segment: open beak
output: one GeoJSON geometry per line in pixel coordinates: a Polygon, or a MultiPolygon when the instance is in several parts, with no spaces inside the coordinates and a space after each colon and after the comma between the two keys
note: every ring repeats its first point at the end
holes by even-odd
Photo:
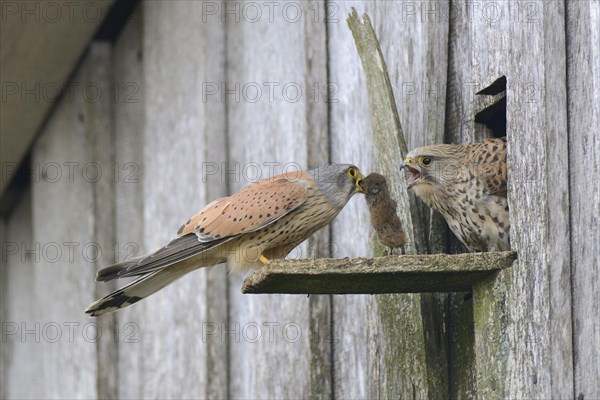
{"type": "Polygon", "coordinates": [[[416,168],[414,163],[413,163],[411,158],[406,158],[400,168],[400,170],[406,170],[407,188],[411,188],[416,182],[424,175],[416,168]]]}
{"type": "Polygon", "coordinates": [[[358,176],[355,182],[355,186],[357,187],[358,192],[363,193],[364,193],[364,190],[362,186],[361,187],[361,182],[364,177],[360,172],[358,172],[358,176]]]}

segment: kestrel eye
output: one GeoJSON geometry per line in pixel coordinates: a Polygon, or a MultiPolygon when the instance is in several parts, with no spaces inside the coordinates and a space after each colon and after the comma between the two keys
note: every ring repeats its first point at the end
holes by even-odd
{"type": "Polygon", "coordinates": [[[356,169],[351,167],[351,168],[348,169],[347,173],[350,177],[354,179],[355,177],[356,179],[357,173],[356,169]]]}
{"type": "Polygon", "coordinates": [[[422,165],[426,167],[431,165],[432,161],[431,158],[427,157],[421,157],[419,160],[422,165]]]}

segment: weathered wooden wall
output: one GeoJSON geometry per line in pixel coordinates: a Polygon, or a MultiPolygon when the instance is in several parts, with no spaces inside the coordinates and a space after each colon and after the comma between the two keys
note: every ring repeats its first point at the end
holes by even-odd
{"type": "MultiPolygon", "coordinates": [[[[115,243],[119,252],[117,256],[118,261],[145,253],[147,249],[144,242],[145,222],[143,218],[145,199],[143,195],[145,170],[144,165],[144,127],[145,87],[143,75],[144,56],[141,37],[144,24],[141,10],[139,7],[130,18],[116,42],[114,48],[114,80],[120,91],[114,106],[115,152],[115,166],[119,176],[115,181],[115,243]]],[[[143,398],[145,362],[143,339],[145,333],[139,329],[142,316],[141,311],[126,309],[115,317],[122,337],[117,343],[119,357],[117,362],[118,376],[118,398],[143,398]],[[134,332],[135,336],[123,337],[134,332]]]]}
{"type": "MultiPolygon", "coordinates": [[[[120,194],[117,215],[121,214],[131,222],[121,225],[117,235],[121,245],[131,242],[140,244],[140,249],[154,249],[170,239],[180,224],[211,199],[226,195],[226,187],[219,182],[205,181],[202,171],[208,161],[220,163],[225,158],[225,112],[223,103],[202,101],[202,84],[207,81],[223,81],[224,47],[224,30],[222,24],[196,23],[202,7],[202,2],[182,2],[174,6],[161,2],[149,2],[142,5],[128,25],[116,48],[123,56],[118,64],[119,79],[140,89],[133,104],[118,104],[117,136],[127,137],[130,120],[134,133],[131,142],[124,142],[122,148],[118,148],[117,158],[124,173],[132,172],[126,165],[131,162],[140,173],[135,182],[121,182],[117,190],[120,194]],[[139,223],[143,228],[139,231],[128,225],[139,223]]],[[[125,397],[151,397],[172,398],[195,397],[226,397],[226,345],[217,341],[208,342],[202,333],[206,323],[219,323],[226,319],[227,301],[223,270],[202,270],[159,293],[136,310],[129,310],[119,318],[119,325],[124,328],[129,323],[139,331],[139,343],[119,342],[121,395],[125,397]]]]}
{"type": "MultiPolygon", "coordinates": [[[[100,83],[106,97],[97,102],[83,95],[59,101],[32,148],[32,181],[15,209],[2,220],[1,316],[2,320],[1,397],[238,398],[466,398],[498,396],[499,390],[510,398],[600,397],[598,261],[600,204],[600,140],[597,130],[600,101],[599,3],[595,2],[497,2],[490,6],[471,2],[293,2],[272,4],[233,2],[141,2],[113,45],[93,42],[73,76],[81,84],[100,83]],[[461,294],[342,296],[241,295],[241,277],[228,275],[224,265],[194,273],[144,301],[111,317],[85,318],[83,308],[112,285],[93,283],[95,270],[111,261],[155,249],[172,237],[179,225],[206,203],[275,172],[329,162],[352,162],[368,173],[381,167],[371,131],[365,77],[346,19],[352,7],[371,16],[387,65],[408,148],[430,143],[474,141],[491,134],[473,120],[483,101],[474,94],[504,74],[507,78],[507,114],[510,170],[511,240],[520,257],[512,271],[499,274],[498,283],[506,288],[507,313],[500,324],[511,341],[499,347],[504,361],[482,359],[486,331],[473,322],[473,304],[461,294]],[[42,248],[56,242],[66,259],[71,241],[79,244],[69,262],[52,262],[42,248]],[[96,162],[104,175],[98,183],[88,181],[80,168],[96,162]],[[81,249],[92,242],[103,250],[102,258],[94,261],[81,249]],[[482,378],[481,370],[506,370],[495,383],[482,378]],[[51,172],[56,162],[64,176],[55,182],[41,171],[51,172]],[[13,256],[11,245],[40,246],[32,255],[19,248],[13,256]],[[80,162],[71,183],[66,162],[80,162]],[[59,324],[63,336],[53,344],[53,324],[59,324]],[[22,328],[33,329],[38,321],[40,341],[22,328]],[[93,342],[94,328],[102,329],[101,339],[93,342]],[[70,323],[74,323],[74,341],[68,339],[70,323]]],[[[292,253],[292,257],[372,255],[372,233],[364,200],[356,195],[329,228],[292,253]]],[[[438,217],[419,206],[411,251],[436,252],[454,250],[438,217]]]]}
{"type": "MultiPolygon", "coordinates": [[[[600,122],[600,12],[600,2],[567,2],[566,9],[567,102],[568,155],[570,214],[572,309],[572,325],[574,392],[575,397],[600,398],[600,321],[600,292],[599,288],[600,274],[600,134],[597,127],[600,122]]],[[[564,169],[558,174],[565,174],[564,169]]]]}
{"type": "MultiPolygon", "coordinates": [[[[407,18],[401,31],[397,22],[403,20],[403,8],[393,3],[340,2],[335,21],[329,21],[330,49],[330,80],[340,86],[340,102],[332,104],[331,124],[332,146],[332,160],[352,159],[366,171],[381,170],[383,166],[377,158],[380,150],[373,144],[364,75],[352,37],[344,20],[354,6],[360,13],[367,12],[372,18],[390,74],[390,80],[396,94],[396,102],[409,148],[439,141],[443,135],[444,117],[447,38],[448,21],[435,24],[423,23],[419,17],[407,18]],[[348,132],[355,132],[352,140],[348,140],[348,132]]],[[[344,340],[334,346],[334,362],[336,382],[335,393],[341,398],[356,396],[367,397],[442,397],[447,394],[446,341],[443,322],[438,322],[444,311],[443,306],[433,295],[392,295],[388,296],[334,296],[334,321],[340,328],[344,340]]],[[[371,253],[371,240],[359,239],[372,235],[363,201],[349,205],[333,224],[333,239],[342,251],[341,255],[357,256],[371,253]]],[[[415,241],[408,246],[410,251],[428,252],[424,235],[429,229],[420,219],[413,219],[415,241]]],[[[398,170],[385,172],[399,174],[398,170]]]]}
{"type": "Polygon", "coordinates": [[[10,350],[11,356],[1,368],[8,374],[5,391],[8,398],[74,397],[79,398],[94,398],[112,383],[105,370],[99,371],[97,360],[101,357],[96,349],[111,339],[111,331],[100,322],[92,321],[81,314],[81,307],[96,297],[93,281],[96,265],[108,263],[111,238],[105,237],[113,218],[100,214],[110,213],[111,192],[104,194],[96,193],[104,181],[101,175],[110,173],[105,162],[97,158],[96,149],[104,149],[103,156],[111,156],[110,129],[111,121],[109,92],[111,60],[109,44],[98,43],[91,46],[72,80],[80,89],[88,85],[89,91],[74,90],[72,96],[64,96],[57,104],[33,148],[28,172],[32,183],[7,225],[8,235],[3,239],[3,252],[7,244],[20,246],[17,254],[3,253],[7,258],[7,289],[2,299],[7,311],[2,321],[4,327],[17,325],[18,331],[6,337],[9,341],[1,346],[10,350]],[[98,390],[97,379],[102,381],[102,389],[98,390]]]}
{"type": "Polygon", "coordinates": [[[535,2],[535,20],[511,24],[509,30],[510,57],[507,66],[507,106],[509,197],[511,224],[511,246],[520,253],[511,277],[507,277],[511,284],[508,295],[510,346],[508,361],[508,396],[513,397],[573,397],[573,355],[572,351],[570,257],[568,168],[569,160],[567,127],[565,11],[563,2],[535,2]]]}
{"type": "MultiPolygon", "coordinates": [[[[326,71],[322,62],[311,63],[315,56],[324,54],[325,40],[322,27],[303,18],[296,23],[290,23],[275,13],[273,23],[264,16],[259,22],[253,23],[243,18],[237,23],[227,22],[227,72],[225,81],[226,89],[239,93],[239,99],[228,94],[228,137],[229,151],[228,168],[235,172],[227,177],[231,191],[237,191],[253,180],[289,170],[294,171],[307,166],[311,124],[316,124],[317,129],[324,130],[326,104],[320,102],[309,104],[312,100],[308,91],[311,78],[319,85],[326,84],[326,71]],[[271,98],[269,84],[274,84],[271,98]]],[[[230,394],[231,398],[275,398],[308,397],[311,392],[311,385],[322,384],[311,379],[310,371],[313,351],[320,351],[320,347],[310,345],[310,300],[305,296],[277,295],[243,296],[240,291],[242,278],[231,276],[229,291],[230,310],[229,329],[241,329],[241,337],[238,341],[229,336],[230,394]],[[269,326],[274,334],[269,340],[269,326]]],[[[307,255],[307,247],[303,246],[291,256],[307,255]]],[[[300,10],[300,3],[295,3],[294,10],[300,10]]],[[[326,146],[325,142],[314,145],[326,146]]]]}

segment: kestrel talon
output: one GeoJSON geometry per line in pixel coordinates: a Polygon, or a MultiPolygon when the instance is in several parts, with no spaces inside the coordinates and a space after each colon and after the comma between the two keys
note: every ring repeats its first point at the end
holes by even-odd
{"type": "Polygon", "coordinates": [[[161,289],[178,278],[196,269],[227,262],[233,272],[260,267],[271,260],[285,258],[291,250],[334,219],[354,194],[363,190],[358,184],[363,176],[354,165],[329,165],[304,172],[300,171],[283,174],[253,183],[233,195],[215,200],[181,226],[175,238],[163,248],[149,255],[113,265],[98,271],[96,281],[107,281],[118,278],[137,276],[141,278],[93,303],[85,311],[93,316],[109,313],[133,304],[161,289]]]}
{"type": "Polygon", "coordinates": [[[461,242],[472,251],[502,251],[510,249],[509,236],[510,227],[507,197],[507,188],[506,139],[486,139],[481,143],[459,145],[449,144],[433,145],[416,148],[407,154],[402,167],[406,169],[408,186],[429,206],[442,214],[451,229],[461,242]]]}

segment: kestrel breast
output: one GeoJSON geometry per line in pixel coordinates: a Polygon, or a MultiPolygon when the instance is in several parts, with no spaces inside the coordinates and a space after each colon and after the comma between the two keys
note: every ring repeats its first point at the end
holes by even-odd
{"type": "Polygon", "coordinates": [[[259,259],[262,254],[269,259],[278,259],[285,258],[290,251],[312,235],[316,231],[329,223],[337,214],[339,210],[329,204],[326,200],[316,189],[310,188],[306,202],[283,217],[256,231],[242,235],[228,245],[230,252],[227,258],[232,270],[243,270],[261,267],[259,259]]]}

